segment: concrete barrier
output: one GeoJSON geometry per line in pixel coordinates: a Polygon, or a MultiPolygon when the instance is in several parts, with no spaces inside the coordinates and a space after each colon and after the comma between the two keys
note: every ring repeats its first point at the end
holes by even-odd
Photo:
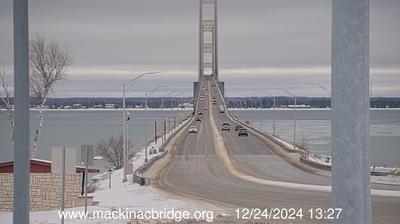
{"type": "Polygon", "coordinates": [[[314,162],[315,161],[309,160],[307,159],[302,156],[301,158],[300,156],[300,161],[308,165],[321,169],[329,171],[331,170],[331,166],[318,163],[314,162]]]}

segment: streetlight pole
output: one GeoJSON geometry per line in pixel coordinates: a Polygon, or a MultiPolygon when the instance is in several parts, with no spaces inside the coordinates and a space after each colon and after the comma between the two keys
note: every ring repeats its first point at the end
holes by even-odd
{"type": "Polygon", "coordinates": [[[254,103],[255,99],[253,98],[258,98],[258,96],[254,94],[251,95],[252,99],[252,106],[253,110],[252,115],[253,113],[254,124],[255,124],[257,120],[256,117],[256,112],[255,101],[254,103]]]}
{"type": "Polygon", "coordinates": [[[128,91],[135,84],[136,84],[139,79],[146,75],[155,74],[161,73],[159,72],[146,72],[139,75],[133,79],[127,82],[123,82],[122,92],[123,100],[122,98],[123,104],[123,116],[122,120],[123,130],[123,182],[127,182],[127,165],[128,161],[127,150],[128,143],[127,136],[127,126],[126,105],[126,91],[128,91]]]}
{"type": "MultiPolygon", "coordinates": [[[[173,94],[173,93],[177,91],[175,90],[174,90],[169,93],[163,96],[161,100],[162,100],[161,104],[162,112],[164,108],[164,98],[169,96],[173,94]]],[[[162,117],[163,123],[163,130],[165,130],[165,121],[165,117],[164,116],[162,117]]],[[[166,132],[165,134],[165,131],[164,132],[163,138],[162,136],[163,142],[164,142],[166,137],[165,136],[166,132]]]]}
{"type": "Polygon", "coordinates": [[[318,83],[305,83],[305,85],[309,85],[316,86],[320,87],[330,98],[331,96],[331,90],[322,85],[318,83]]]}
{"type": "MultiPolygon", "coordinates": [[[[177,97],[182,94],[179,92],[177,92],[175,96],[176,97],[177,109],[176,119],[180,118],[179,117],[179,101],[177,97]]],[[[179,119],[177,122],[179,123],[179,119]]],[[[174,128],[176,128],[175,126],[174,128]]]]}
{"type": "MultiPolygon", "coordinates": [[[[330,99],[332,98],[331,95],[331,90],[320,84],[316,83],[305,83],[305,85],[310,85],[320,87],[326,94],[330,99]]],[[[332,103],[329,104],[331,104],[330,107],[331,109],[332,107],[332,103]]]]}
{"type": "Polygon", "coordinates": [[[273,98],[273,136],[275,136],[276,122],[275,124],[276,120],[275,114],[276,112],[276,97],[270,94],[269,92],[265,91],[265,93],[269,96],[273,98]]]}
{"type": "Polygon", "coordinates": [[[145,145],[145,164],[148,160],[147,155],[148,154],[147,145],[147,122],[148,102],[148,97],[151,96],[152,93],[163,87],[167,87],[165,86],[158,86],[158,87],[151,90],[145,93],[145,145]]]}
{"type": "Polygon", "coordinates": [[[172,91],[164,96],[165,97],[162,97],[161,107],[163,111],[164,105],[164,98],[169,96],[173,94],[173,93],[178,91],[174,90],[172,91]]]}
{"type": "Polygon", "coordinates": [[[297,109],[297,98],[295,94],[293,94],[287,90],[282,88],[279,88],[285,92],[289,95],[294,97],[294,105],[295,103],[294,112],[294,126],[293,131],[294,129],[293,144],[294,150],[296,150],[296,123],[297,117],[296,113],[297,109]]]}

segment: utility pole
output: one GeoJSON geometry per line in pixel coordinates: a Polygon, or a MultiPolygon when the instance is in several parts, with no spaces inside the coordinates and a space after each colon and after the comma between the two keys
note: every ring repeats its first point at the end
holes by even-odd
{"type": "Polygon", "coordinates": [[[28,0],[13,0],[13,18],[14,64],[14,98],[15,130],[14,155],[13,204],[13,223],[24,224],[29,224],[29,207],[30,165],[29,126],[30,121],[29,116],[29,40],[28,0]]]}
{"type": "Polygon", "coordinates": [[[371,212],[371,204],[369,138],[369,111],[370,107],[369,88],[369,0],[333,0],[332,5],[332,64],[331,68],[332,92],[331,152],[332,156],[332,207],[343,209],[342,215],[332,223],[372,224],[371,212]]]}

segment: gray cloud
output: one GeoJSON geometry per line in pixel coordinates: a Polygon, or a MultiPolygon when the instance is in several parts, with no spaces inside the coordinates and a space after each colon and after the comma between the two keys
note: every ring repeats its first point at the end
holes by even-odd
{"type": "MultiPolygon", "coordinates": [[[[163,75],[159,77],[158,83],[165,83],[172,88],[181,88],[187,95],[191,94],[191,82],[197,78],[197,54],[198,2],[194,0],[121,0],[117,1],[101,0],[66,0],[62,1],[44,0],[30,1],[30,32],[38,32],[68,48],[74,59],[70,80],[59,86],[58,96],[118,96],[118,89],[122,80],[130,78],[130,74],[150,70],[160,70],[169,75],[167,80],[163,75]]],[[[312,69],[316,67],[328,67],[330,63],[331,0],[219,0],[219,28],[221,78],[226,80],[229,95],[239,95],[254,87],[261,88],[271,85],[285,86],[298,90],[299,94],[316,95],[323,95],[318,89],[312,90],[303,88],[301,83],[314,81],[329,84],[329,73],[309,75],[303,71],[293,78],[292,71],[288,74],[282,72],[277,75],[258,73],[252,73],[253,69],[265,70],[269,68],[294,69],[299,67],[312,69]],[[246,76],[252,78],[243,81],[246,76]]],[[[371,41],[371,66],[383,69],[400,69],[400,46],[398,42],[400,35],[400,1],[394,0],[371,0],[371,41]]],[[[12,0],[1,0],[0,5],[0,61],[12,66],[12,0]]],[[[394,86],[400,86],[400,74],[386,74],[372,73],[372,77],[376,95],[400,95],[400,90],[394,86]]],[[[141,86],[152,86],[155,81],[141,86]]],[[[13,72],[8,65],[8,73],[13,72]]]]}

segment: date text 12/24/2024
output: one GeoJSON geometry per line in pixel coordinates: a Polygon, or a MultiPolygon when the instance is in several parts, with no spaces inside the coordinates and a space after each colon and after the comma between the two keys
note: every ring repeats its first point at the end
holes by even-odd
{"type": "Polygon", "coordinates": [[[342,208],[329,208],[325,209],[321,208],[313,208],[307,209],[297,208],[299,209],[293,208],[262,208],[264,209],[258,208],[239,208],[235,210],[237,220],[238,219],[245,220],[289,220],[304,219],[327,220],[332,220],[339,219],[340,215],[342,211],[342,208]]]}

